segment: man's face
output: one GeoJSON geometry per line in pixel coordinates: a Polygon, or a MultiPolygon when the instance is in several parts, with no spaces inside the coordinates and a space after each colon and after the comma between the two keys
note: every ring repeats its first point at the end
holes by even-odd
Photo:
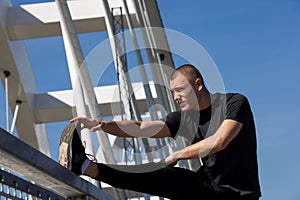
{"type": "Polygon", "coordinates": [[[174,101],[178,104],[182,111],[197,110],[199,110],[199,104],[197,96],[195,90],[196,92],[196,85],[192,86],[188,80],[183,76],[182,75],[178,75],[175,79],[170,81],[170,85],[171,91],[173,95],[174,101]]]}

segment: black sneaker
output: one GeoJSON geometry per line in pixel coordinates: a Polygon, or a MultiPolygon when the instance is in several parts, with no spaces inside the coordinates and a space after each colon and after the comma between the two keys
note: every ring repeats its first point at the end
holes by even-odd
{"type": "Polygon", "coordinates": [[[82,175],[81,170],[82,165],[87,158],[86,154],[85,153],[85,149],[82,144],[80,137],[78,133],[81,129],[80,128],[80,123],[74,122],[75,123],[70,123],[63,131],[60,138],[59,157],[59,163],[73,172],[78,175],[82,175]]]}

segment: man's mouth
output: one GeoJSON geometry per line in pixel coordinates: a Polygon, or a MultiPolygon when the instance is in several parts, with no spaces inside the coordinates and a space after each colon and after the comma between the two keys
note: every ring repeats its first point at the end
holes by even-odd
{"type": "Polygon", "coordinates": [[[178,101],[178,104],[181,108],[183,106],[184,102],[182,101],[178,101]]]}

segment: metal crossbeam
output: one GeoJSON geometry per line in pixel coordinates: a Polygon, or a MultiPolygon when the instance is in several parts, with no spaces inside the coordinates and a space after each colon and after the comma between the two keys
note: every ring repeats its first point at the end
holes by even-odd
{"type": "Polygon", "coordinates": [[[56,162],[19,139],[6,131],[0,128],[0,166],[1,166],[31,181],[35,182],[35,184],[43,188],[46,188],[50,191],[64,198],[88,196],[92,199],[111,200],[115,200],[114,198],[94,185],[76,175],[60,165],[56,162]]]}
{"type": "Polygon", "coordinates": [[[66,200],[67,199],[43,188],[37,185],[23,179],[17,176],[5,171],[1,169],[0,170],[0,196],[6,197],[8,199],[25,199],[27,196],[27,199],[33,198],[34,199],[62,200],[66,200]]]}

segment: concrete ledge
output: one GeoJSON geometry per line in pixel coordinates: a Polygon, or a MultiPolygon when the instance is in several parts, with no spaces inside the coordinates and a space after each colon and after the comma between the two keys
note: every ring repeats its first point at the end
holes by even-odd
{"type": "Polygon", "coordinates": [[[49,190],[65,198],[74,196],[85,195],[89,196],[93,199],[110,200],[115,200],[114,198],[97,187],[89,182],[79,177],[65,168],[60,165],[56,162],[40,152],[35,149],[4,130],[0,128],[0,166],[8,169],[30,180],[35,182],[35,184],[41,187],[49,190]]]}

